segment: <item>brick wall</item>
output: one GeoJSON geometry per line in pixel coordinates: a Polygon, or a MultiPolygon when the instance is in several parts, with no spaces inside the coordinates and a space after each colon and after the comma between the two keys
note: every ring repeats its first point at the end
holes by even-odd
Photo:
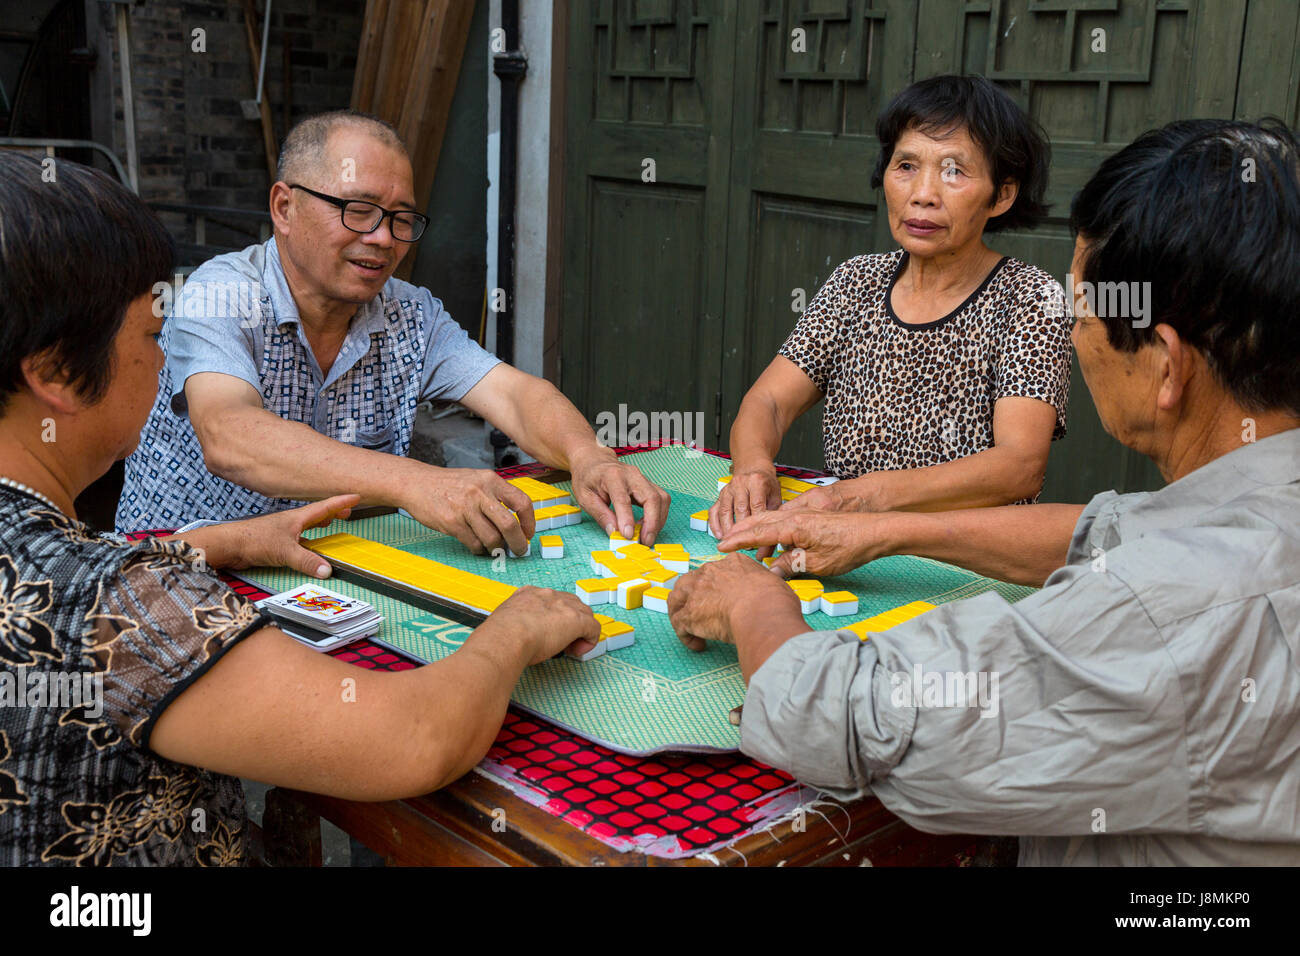
{"type": "MultiPolygon", "coordinates": [[[[260,121],[244,119],[239,100],[255,98],[256,81],[245,34],[243,4],[237,0],[186,2],[182,0],[153,0],[132,7],[132,59],[141,196],[149,201],[194,203],[265,211],[270,182],[265,163],[260,121]],[[206,52],[193,51],[193,30],[204,29],[206,52]]],[[[277,147],[287,131],[284,110],[286,92],[291,98],[290,123],[312,113],[348,106],[365,3],[361,0],[273,0],[264,97],[270,101],[277,147]],[[290,49],[291,67],[286,88],[284,46],[290,49]]],[[[114,150],[125,160],[124,126],[114,23],[111,10],[102,21],[111,41],[114,100],[114,150]]],[[[237,248],[255,240],[256,236],[209,221],[207,243],[237,248]]],[[[180,241],[191,241],[182,217],[165,216],[180,241]]],[[[257,0],[259,20],[266,4],[257,0]]]]}

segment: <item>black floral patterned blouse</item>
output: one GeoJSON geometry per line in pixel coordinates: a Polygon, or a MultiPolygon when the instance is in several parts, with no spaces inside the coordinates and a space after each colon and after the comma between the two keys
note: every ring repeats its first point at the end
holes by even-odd
{"type": "Polygon", "coordinates": [[[150,730],[169,704],[238,641],[269,623],[259,610],[203,569],[199,553],[179,542],[125,542],[102,536],[28,495],[0,486],[0,865],[238,865],[244,862],[245,807],[238,779],[170,762],[149,751],[150,730]]]}

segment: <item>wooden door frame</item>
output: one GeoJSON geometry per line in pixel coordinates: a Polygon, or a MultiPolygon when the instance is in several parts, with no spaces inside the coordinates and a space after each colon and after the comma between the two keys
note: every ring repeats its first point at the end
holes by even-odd
{"type": "Polygon", "coordinates": [[[553,0],[551,41],[550,150],[548,165],[547,255],[544,304],[543,352],[543,377],[563,390],[563,353],[562,349],[565,264],[564,248],[566,188],[567,61],[569,18],[569,0],[553,0]]]}
{"type": "MultiPolygon", "coordinates": [[[[706,276],[725,269],[728,186],[731,151],[722,149],[713,131],[722,129],[729,138],[732,111],[735,50],[733,42],[714,42],[711,36],[706,75],[696,75],[706,103],[710,104],[709,125],[700,129],[682,126],[670,128],[662,135],[675,141],[662,147],[667,156],[693,152],[698,174],[676,180],[666,179],[662,168],[658,171],[661,188],[677,185],[701,189],[702,223],[721,222],[722,228],[703,237],[702,256],[706,276]]],[[[563,245],[556,247],[563,259],[564,288],[557,291],[557,307],[567,313],[557,327],[563,353],[558,367],[566,395],[586,414],[592,399],[590,364],[585,361],[581,380],[572,370],[575,363],[574,348],[586,341],[591,327],[590,298],[582,299],[574,284],[590,286],[590,274],[566,229],[563,245]],[[581,301],[582,310],[568,308],[581,301]]],[[[712,337],[707,356],[702,349],[694,366],[677,372],[688,392],[683,393],[683,403],[695,402],[694,410],[705,412],[705,444],[716,435],[716,398],[722,385],[711,362],[713,351],[722,348],[724,287],[713,289],[706,282],[701,290],[700,309],[690,332],[702,343],[712,337]]],[[[577,70],[565,77],[566,131],[563,144],[564,220],[581,208],[590,217],[590,196],[577,197],[576,188],[589,189],[588,180],[602,176],[587,154],[588,144],[604,132],[591,133],[599,127],[597,122],[575,122],[570,130],[567,102],[586,103],[593,97],[594,73],[577,70]]],[[[716,35],[732,41],[736,26],[735,11],[730,4],[721,4],[715,17],[716,35]]],[[[587,17],[565,4],[564,26],[567,60],[569,37],[587,17]]],[[[615,151],[634,168],[639,162],[637,149],[627,143],[615,142],[615,151]]],[[[605,159],[607,176],[614,167],[605,159]]]]}
{"type": "MultiPolygon", "coordinates": [[[[754,374],[747,373],[741,356],[752,336],[753,322],[746,313],[752,288],[754,195],[764,186],[747,166],[742,179],[733,165],[728,198],[728,237],[744,235],[744,241],[730,243],[726,260],[724,309],[727,317],[719,363],[719,379],[723,386],[719,413],[723,422],[734,422],[743,397],[766,364],[762,356],[756,357],[754,374]],[[734,354],[738,359],[728,363],[725,357],[734,354]]],[[[739,61],[753,64],[744,75],[737,75],[734,92],[731,145],[733,154],[744,152],[754,155],[764,131],[755,123],[747,125],[739,121],[747,117],[757,119],[762,48],[761,23],[738,22],[735,43],[739,61]]],[[[871,237],[857,253],[880,251],[892,247],[893,241],[889,230],[882,190],[871,188],[869,169],[863,169],[861,178],[846,185],[840,201],[875,210],[871,237]]],[[[838,170],[855,162],[862,148],[861,141],[847,141],[836,135],[809,134],[809,142],[815,141],[824,148],[815,163],[838,170]]],[[[912,82],[915,72],[915,42],[902,55],[901,67],[891,79],[901,80],[904,87],[912,82]]],[[[914,17],[919,16],[920,0],[899,0],[896,11],[912,38],[916,32],[916,22],[906,22],[904,6],[911,5],[914,17]]],[[[811,193],[787,192],[788,199],[822,199],[830,190],[815,190],[811,193]]],[[[729,450],[729,426],[720,430],[717,448],[729,450]]],[[[821,414],[819,405],[806,414],[821,414]]],[[[810,301],[816,290],[809,289],[806,294],[810,301]]]]}

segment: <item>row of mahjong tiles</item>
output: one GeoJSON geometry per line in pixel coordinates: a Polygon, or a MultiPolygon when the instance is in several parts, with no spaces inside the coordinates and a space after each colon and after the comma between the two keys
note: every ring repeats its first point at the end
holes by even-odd
{"type": "MultiPolygon", "coordinates": [[[[360,571],[389,582],[488,615],[514,592],[514,586],[343,532],[312,540],[308,546],[338,567],[360,571]]],[[[691,556],[682,544],[659,544],[652,547],[638,543],[642,525],[637,524],[630,539],[615,531],[609,538],[609,549],[590,552],[594,577],[575,581],[575,593],[590,607],[613,603],[626,610],[644,609],[666,614],[669,591],[680,575],[689,571],[691,556]]],[[[857,614],[858,597],[849,591],[826,592],[820,582],[808,578],[788,581],[800,602],[803,614],[819,611],[835,617],[857,614]]],[[[568,493],[530,478],[511,479],[539,508],[535,515],[553,512],[568,523],[572,511],[581,522],[581,510],[568,504],[568,493]]],[[[633,644],[634,627],[593,612],[601,626],[600,639],[588,653],[576,657],[584,661],[633,644]]],[[[933,605],[918,601],[843,627],[863,638],[931,609],[933,605]]],[[[563,541],[559,535],[541,535],[539,541],[543,558],[563,558],[563,541]]],[[[816,486],[783,477],[783,490],[801,491],[816,486]]]]}

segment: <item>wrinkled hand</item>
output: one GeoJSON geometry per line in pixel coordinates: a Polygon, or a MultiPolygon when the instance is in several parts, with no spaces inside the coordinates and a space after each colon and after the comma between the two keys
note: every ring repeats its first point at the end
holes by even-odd
{"type": "Polygon", "coordinates": [[[703,650],[707,639],[737,644],[736,621],[741,612],[756,613],[767,619],[774,619],[792,613],[802,623],[799,603],[792,589],[762,565],[743,555],[731,555],[721,560],[709,562],[680,578],[670,592],[668,601],[670,622],[682,643],[692,651],[703,650]]]}
{"type": "Polygon", "coordinates": [[[816,487],[800,494],[791,500],[781,505],[781,511],[792,512],[809,510],[842,512],[873,509],[865,508],[862,499],[851,492],[854,482],[840,481],[827,486],[816,487]]]}
{"type": "Polygon", "coordinates": [[[714,536],[720,538],[726,535],[734,524],[752,515],[779,509],[782,503],[781,488],[774,470],[744,471],[734,474],[730,482],[722,487],[714,504],[709,510],[709,526],[714,536]]]}
{"type": "Polygon", "coordinates": [[[302,547],[301,535],[304,530],[326,525],[337,518],[346,518],[361,498],[358,494],[336,496],[296,508],[258,517],[200,529],[180,537],[212,552],[210,560],[215,566],[233,569],[253,567],[285,567],[318,578],[328,577],[332,571],[329,565],[321,556],[302,547]],[[214,537],[217,543],[210,549],[206,548],[205,537],[214,537]]]}
{"type": "Polygon", "coordinates": [[[488,620],[496,627],[508,628],[531,639],[529,665],[540,663],[571,647],[579,654],[589,651],[599,637],[600,628],[591,610],[575,594],[530,586],[520,588],[491,614],[488,620]]]}
{"type": "Polygon", "coordinates": [[[412,488],[401,504],[406,511],[423,524],[454,537],[475,555],[491,554],[496,549],[505,548],[516,554],[523,554],[536,527],[531,500],[524,492],[490,470],[431,468],[420,487],[412,488]]]}
{"type": "Polygon", "coordinates": [[[617,530],[629,539],[635,526],[634,503],[643,509],[640,543],[651,545],[667,519],[671,500],[669,493],[649,480],[633,465],[621,463],[611,454],[575,463],[571,467],[573,496],[577,504],[585,511],[608,533],[617,530]]]}
{"type": "Polygon", "coordinates": [[[771,565],[771,569],[784,577],[805,575],[830,577],[840,575],[889,553],[884,533],[890,520],[889,515],[873,513],[847,513],[809,510],[783,511],[754,516],[738,524],[716,547],[723,552],[758,549],[761,557],[771,552],[778,543],[785,549],[771,565]]]}

